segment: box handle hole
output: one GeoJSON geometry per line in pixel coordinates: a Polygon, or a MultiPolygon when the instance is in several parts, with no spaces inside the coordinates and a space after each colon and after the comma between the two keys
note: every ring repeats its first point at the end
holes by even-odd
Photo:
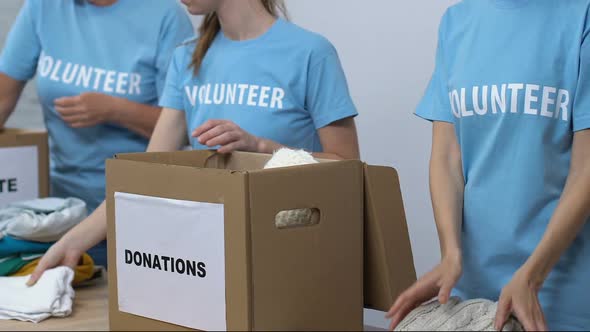
{"type": "Polygon", "coordinates": [[[319,224],[321,215],[320,210],[316,208],[299,208],[301,209],[284,210],[279,212],[275,217],[275,226],[279,229],[287,229],[303,227],[307,227],[319,224]]]}

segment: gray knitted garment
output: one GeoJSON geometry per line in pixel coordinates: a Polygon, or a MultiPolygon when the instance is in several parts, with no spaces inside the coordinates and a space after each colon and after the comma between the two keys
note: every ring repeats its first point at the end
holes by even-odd
{"type": "MultiPolygon", "coordinates": [[[[396,327],[395,331],[495,331],[494,325],[497,303],[488,300],[480,299],[470,300],[462,302],[458,297],[452,297],[447,303],[443,305],[436,301],[425,304],[415,309],[396,327]]],[[[515,318],[511,317],[505,325],[502,331],[524,331],[523,327],[515,318]]]]}

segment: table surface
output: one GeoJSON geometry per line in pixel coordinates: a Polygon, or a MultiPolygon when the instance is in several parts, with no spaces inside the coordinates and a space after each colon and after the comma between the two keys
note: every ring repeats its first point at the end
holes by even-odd
{"type": "Polygon", "coordinates": [[[38,324],[28,322],[12,321],[0,321],[0,331],[49,331],[72,330],[85,331],[83,330],[102,331],[108,331],[108,290],[106,280],[103,280],[100,284],[76,289],[76,296],[74,303],[72,315],[65,318],[50,318],[38,324]]]}
{"type": "MultiPolygon", "coordinates": [[[[106,279],[99,284],[92,286],[76,289],[76,295],[72,315],[65,318],[50,318],[38,324],[28,322],[12,321],[4,321],[0,320],[0,331],[61,331],[65,330],[72,331],[108,331],[108,291],[106,279]]],[[[381,329],[369,326],[365,326],[365,331],[385,331],[381,329]]]]}

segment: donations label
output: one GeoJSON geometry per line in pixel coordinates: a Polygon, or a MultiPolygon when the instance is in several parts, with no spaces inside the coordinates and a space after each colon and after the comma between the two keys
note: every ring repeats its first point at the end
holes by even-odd
{"type": "Polygon", "coordinates": [[[225,261],[224,204],[205,203],[177,200],[117,192],[115,196],[116,267],[117,273],[118,304],[120,311],[144,317],[200,330],[226,330],[225,261]]]}
{"type": "Polygon", "coordinates": [[[39,177],[38,150],[36,146],[22,146],[20,147],[6,147],[0,148],[0,207],[12,203],[25,200],[35,199],[39,197],[39,177]]]}

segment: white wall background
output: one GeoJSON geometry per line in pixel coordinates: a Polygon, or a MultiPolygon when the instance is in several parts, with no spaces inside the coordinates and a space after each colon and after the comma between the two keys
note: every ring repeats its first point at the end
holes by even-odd
{"type": "MultiPolygon", "coordinates": [[[[322,34],[332,41],[338,50],[347,75],[352,94],[360,113],[357,121],[363,158],[368,163],[393,166],[399,171],[417,272],[421,276],[439,261],[438,241],[432,215],[428,191],[428,163],[431,134],[430,124],[415,117],[412,113],[427,84],[433,69],[438,23],[445,9],[459,0],[372,0],[368,1],[348,0],[286,0],[293,21],[304,27],[322,34]]],[[[34,92],[34,87],[30,84],[15,115],[10,121],[9,125],[25,127],[41,127],[41,119],[34,92]]],[[[0,48],[9,29],[23,0],[0,0],[0,48]]],[[[370,312],[367,317],[370,324],[380,326],[386,326],[381,313],[370,312]]],[[[193,17],[196,27],[200,19],[193,17]]]]}

